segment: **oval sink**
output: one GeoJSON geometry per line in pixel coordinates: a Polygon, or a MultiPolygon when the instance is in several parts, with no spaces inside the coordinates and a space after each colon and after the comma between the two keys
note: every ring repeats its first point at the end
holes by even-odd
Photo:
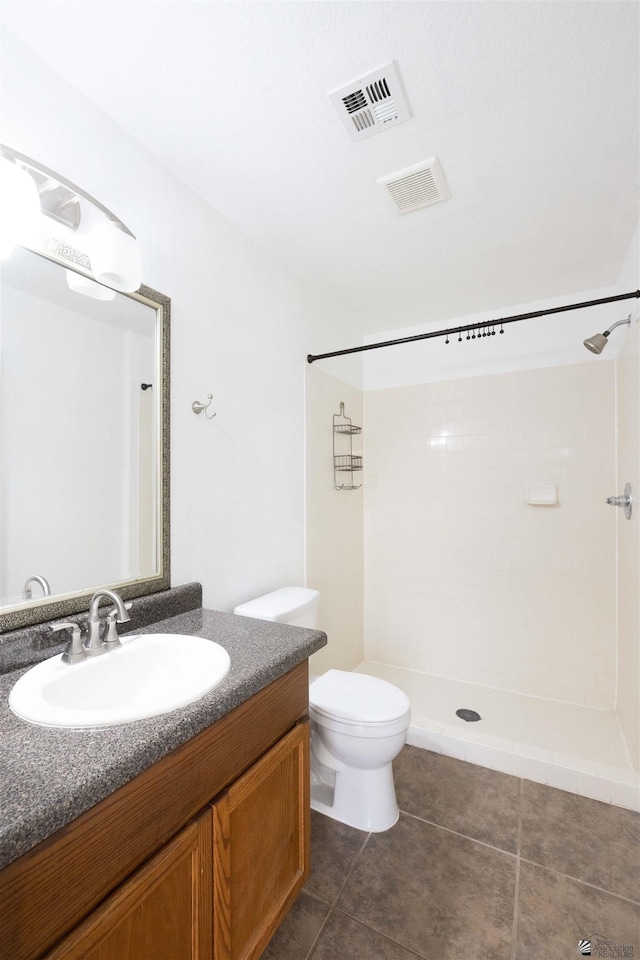
{"type": "Polygon", "coordinates": [[[9,696],[9,707],[22,719],[45,726],[83,728],[125,723],[162,714],[196,701],[214,688],[224,679],[230,668],[230,656],[219,644],[199,637],[171,634],[149,634],[121,638],[122,646],[102,655],[71,665],[62,663],[61,654],[34,666],[16,682],[9,696]]]}

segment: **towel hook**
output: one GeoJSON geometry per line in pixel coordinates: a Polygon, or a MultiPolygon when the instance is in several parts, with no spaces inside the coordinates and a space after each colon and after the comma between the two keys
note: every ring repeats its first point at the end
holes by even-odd
{"type": "Polygon", "coordinates": [[[197,416],[204,411],[206,419],[211,420],[216,416],[216,412],[213,410],[210,416],[207,411],[211,404],[213,398],[213,394],[207,394],[208,403],[203,403],[197,400],[193,401],[192,406],[192,410],[197,416]]]}

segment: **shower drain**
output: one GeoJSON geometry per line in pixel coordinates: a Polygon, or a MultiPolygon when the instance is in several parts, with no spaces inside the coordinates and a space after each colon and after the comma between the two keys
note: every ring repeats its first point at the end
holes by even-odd
{"type": "Polygon", "coordinates": [[[456,711],[456,715],[462,719],[468,722],[472,722],[481,720],[481,717],[479,713],[473,710],[469,709],[462,708],[457,710],[456,711]]]}

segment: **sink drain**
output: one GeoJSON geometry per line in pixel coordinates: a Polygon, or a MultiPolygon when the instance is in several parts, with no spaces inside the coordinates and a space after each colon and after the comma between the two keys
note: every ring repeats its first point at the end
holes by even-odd
{"type": "Polygon", "coordinates": [[[462,708],[457,710],[455,715],[468,722],[473,722],[481,720],[481,717],[479,713],[473,710],[469,709],[462,708]]]}

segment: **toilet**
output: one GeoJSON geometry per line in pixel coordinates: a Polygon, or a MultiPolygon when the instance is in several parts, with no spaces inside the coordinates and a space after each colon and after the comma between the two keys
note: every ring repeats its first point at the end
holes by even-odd
{"type": "MultiPolygon", "coordinates": [[[[392,772],[392,762],[404,745],[410,721],[410,702],[404,692],[388,682],[364,674],[332,669],[321,676],[313,678],[309,688],[309,709],[311,724],[311,808],[334,819],[366,832],[382,832],[393,826],[399,817],[392,772]]],[[[296,587],[285,587],[235,607],[234,614],[315,629],[319,596],[318,591],[296,587]]]]}

